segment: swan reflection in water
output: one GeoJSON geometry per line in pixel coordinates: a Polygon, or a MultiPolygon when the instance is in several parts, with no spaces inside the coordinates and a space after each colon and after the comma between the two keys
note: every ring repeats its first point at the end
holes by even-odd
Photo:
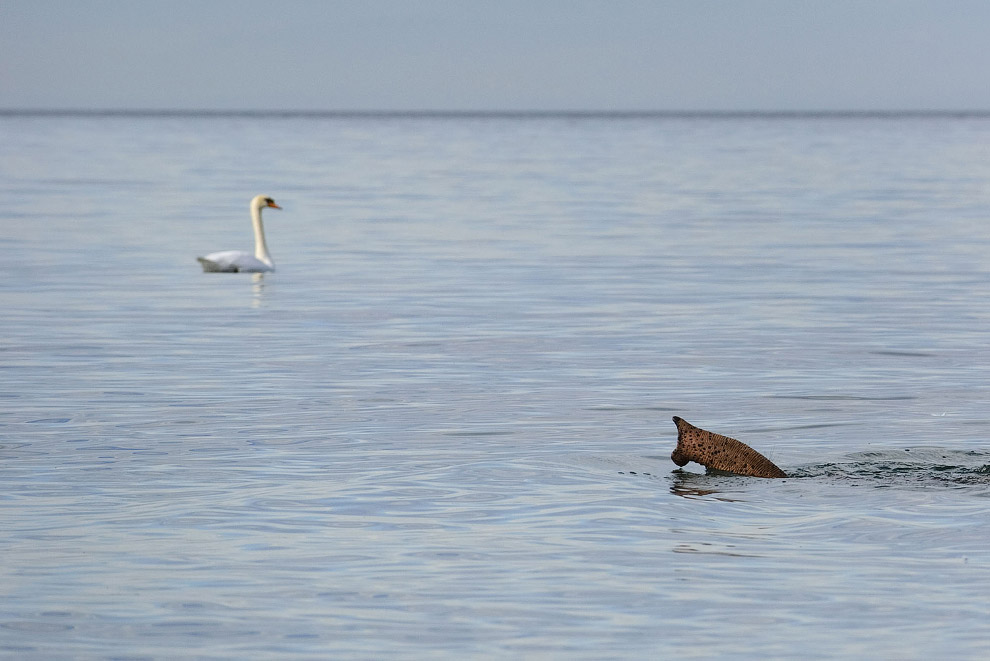
{"type": "Polygon", "coordinates": [[[264,287],[264,273],[252,273],[252,308],[257,308],[261,307],[263,301],[264,287]]]}

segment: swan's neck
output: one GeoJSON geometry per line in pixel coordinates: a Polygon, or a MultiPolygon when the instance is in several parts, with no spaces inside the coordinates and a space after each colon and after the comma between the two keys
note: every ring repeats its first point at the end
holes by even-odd
{"type": "Polygon", "coordinates": [[[273,264],[266,243],[263,226],[261,208],[256,206],[252,206],[251,211],[253,227],[255,239],[255,257],[259,260],[273,267],[273,264]]]}

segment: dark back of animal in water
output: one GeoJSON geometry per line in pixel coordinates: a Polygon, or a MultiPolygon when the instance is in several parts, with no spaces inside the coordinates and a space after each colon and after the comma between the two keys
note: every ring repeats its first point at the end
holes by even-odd
{"type": "Polygon", "coordinates": [[[764,456],[741,441],[696,427],[674,415],[673,420],[678,430],[678,440],[677,445],[670,458],[680,467],[691,461],[701,464],[707,468],[747,476],[770,478],[780,478],[787,477],[786,473],[764,456]]]}

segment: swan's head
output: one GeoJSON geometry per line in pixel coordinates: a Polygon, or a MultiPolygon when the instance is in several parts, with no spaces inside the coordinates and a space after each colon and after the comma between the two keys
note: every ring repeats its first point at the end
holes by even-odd
{"type": "Polygon", "coordinates": [[[267,207],[278,209],[282,209],[271,197],[264,195],[259,195],[254,197],[251,204],[253,208],[260,209],[267,207]]]}

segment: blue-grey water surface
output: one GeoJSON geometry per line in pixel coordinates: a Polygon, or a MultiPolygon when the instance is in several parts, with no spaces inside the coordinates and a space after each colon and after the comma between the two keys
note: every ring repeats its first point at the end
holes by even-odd
{"type": "Polygon", "coordinates": [[[990,116],[527,116],[57,115],[6,114],[0,125],[0,657],[21,659],[634,658],[986,658],[990,646],[990,116]],[[721,476],[671,463],[675,416],[754,445],[793,475],[783,481],[721,476]],[[194,258],[213,250],[253,248],[247,203],[262,192],[285,208],[264,214],[275,274],[203,274],[194,258]]]}

